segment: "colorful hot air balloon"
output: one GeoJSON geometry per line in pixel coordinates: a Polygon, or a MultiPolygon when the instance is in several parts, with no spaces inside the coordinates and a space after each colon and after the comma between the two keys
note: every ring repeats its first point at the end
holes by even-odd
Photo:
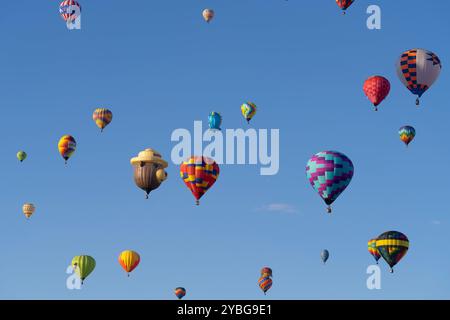
{"type": "Polygon", "coordinates": [[[411,126],[402,126],[399,130],[399,135],[401,140],[408,146],[409,144],[414,138],[416,134],[416,133],[415,129],[411,126]]]}
{"type": "Polygon", "coordinates": [[[400,80],[413,94],[418,96],[416,100],[416,105],[419,105],[420,101],[419,99],[425,91],[427,91],[437,79],[440,73],[442,67],[439,57],[432,52],[424,49],[411,49],[403,53],[396,64],[397,70],[397,74],[400,80]]]}
{"type": "Polygon", "coordinates": [[[328,206],[327,211],[331,214],[331,205],[346,188],[349,184],[352,178],[354,171],[353,165],[350,159],[342,153],[334,151],[325,151],[315,154],[308,162],[306,168],[307,177],[311,185],[319,194],[328,206]]]}
{"type": "Polygon", "coordinates": [[[220,127],[222,122],[222,118],[220,114],[216,112],[212,111],[214,112],[211,112],[209,116],[208,115],[209,128],[215,130],[221,130],[220,127]]]}
{"type": "Polygon", "coordinates": [[[21,162],[23,162],[27,157],[27,156],[26,152],[22,151],[19,151],[16,155],[18,160],[21,162]]]}
{"type": "Polygon", "coordinates": [[[325,249],[321,252],[321,259],[323,263],[324,264],[325,264],[329,257],[329,251],[325,249]]]}
{"type": "Polygon", "coordinates": [[[81,255],[79,256],[75,256],[72,260],[72,267],[83,283],[87,276],[95,269],[96,263],[95,259],[93,257],[86,255],[81,255]]]}
{"type": "Polygon", "coordinates": [[[174,292],[178,299],[182,299],[186,294],[186,289],[182,287],[177,287],[174,291],[174,292]]]}
{"type": "Polygon", "coordinates": [[[134,251],[130,250],[126,250],[122,252],[121,252],[119,256],[118,260],[123,269],[126,271],[128,276],[129,276],[130,272],[131,272],[137,267],[140,262],[140,257],[138,253],[134,251]]]}
{"type": "Polygon", "coordinates": [[[214,11],[215,10],[209,9],[204,9],[202,13],[204,20],[208,23],[213,19],[215,14],[214,11]]]}
{"type": "Polygon", "coordinates": [[[345,14],[345,10],[355,1],[353,0],[336,0],[337,5],[343,10],[343,14],[345,14]]]}
{"type": "Polygon", "coordinates": [[[272,286],[273,282],[271,278],[269,277],[261,277],[258,281],[259,286],[264,293],[265,296],[266,294],[266,293],[272,286]]]}
{"type": "Polygon", "coordinates": [[[59,151],[61,155],[64,159],[66,164],[68,160],[71,156],[72,156],[76,149],[76,142],[74,138],[70,135],[65,135],[59,140],[58,147],[59,151]]]}
{"type": "Polygon", "coordinates": [[[375,107],[375,111],[378,111],[377,107],[386,97],[389,93],[390,89],[390,85],[389,81],[385,78],[381,76],[372,76],[367,79],[364,83],[363,90],[365,94],[375,107]]]}
{"type": "Polygon", "coordinates": [[[81,6],[77,1],[73,0],[66,0],[60,3],[59,11],[62,18],[66,21],[71,21],[77,18],[76,13],[76,12],[73,7],[73,6],[78,7],[80,13],[81,11],[81,6]]]}
{"type": "Polygon", "coordinates": [[[33,204],[29,203],[25,203],[22,208],[23,212],[28,220],[35,211],[35,206],[33,204]]]}
{"type": "Polygon", "coordinates": [[[93,115],[93,119],[98,127],[100,128],[102,132],[105,127],[112,121],[113,114],[112,113],[109,109],[103,108],[98,108],[94,111],[93,115]]]}
{"type": "Polygon", "coordinates": [[[164,169],[168,167],[168,163],[162,157],[160,153],[155,150],[148,148],[143,151],[139,152],[138,156],[131,159],[130,162],[134,169],[134,180],[136,185],[140,188],[145,191],[147,200],[150,192],[158,188],[161,184],[161,183],[167,179],[167,173],[164,169]]]}
{"type": "Polygon", "coordinates": [[[376,261],[377,265],[380,258],[381,257],[376,246],[376,243],[377,239],[372,239],[368,241],[368,249],[369,253],[373,256],[376,261]]]}
{"type": "Polygon", "coordinates": [[[218,177],[220,172],[219,167],[216,162],[212,159],[206,157],[200,156],[192,156],[182,163],[180,167],[180,175],[187,187],[189,188],[196,199],[196,204],[199,205],[199,201],[202,196],[207,192],[216,181],[218,177]]]}
{"type": "Polygon", "coordinates": [[[241,105],[241,112],[243,116],[247,121],[249,123],[250,121],[256,113],[257,109],[256,105],[254,103],[250,102],[247,102],[241,105]]]}
{"type": "Polygon", "coordinates": [[[272,269],[268,267],[263,267],[261,271],[261,277],[270,277],[274,276],[272,274],[272,269]]]}
{"type": "Polygon", "coordinates": [[[390,267],[390,272],[393,273],[393,267],[404,257],[408,250],[409,246],[409,241],[406,235],[400,232],[396,231],[389,231],[382,234],[377,238],[376,243],[376,247],[379,253],[388,264],[390,267]]]}

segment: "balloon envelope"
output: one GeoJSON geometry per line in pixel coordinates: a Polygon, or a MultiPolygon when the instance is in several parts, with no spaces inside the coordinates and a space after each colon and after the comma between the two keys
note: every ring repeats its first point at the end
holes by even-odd
{"type": "Polygon", "coordinates": [[[256,105],[254,103],[250,102],[247,102],[241,105],[241,112],[243,116],[247,121],[247,122],[251,122],[250,121],[256,113],[257,109],[256,105]]]}
{"type": "Polygon", "coordinates": [[[27,157],[27,156],[26,152],[23,151],[19,151],[16,155],[17,159],[21,162],[23,162],[27,157]]]}
{"type": "Polygon", "coordinates": [[[182,287],[177,287],[174,291],[174,292],[178,299],[182,299],[186,294],[186,289],[182,287]]]}
{"type": "Polygon", "coordinates": [[[369,253],[373,256],[377,263],[381,256],[380,255],[376,246],[376,240],[378,239],[372,239],[368,241],[368,249],[369,253]]]}
{"type": "Polygon", "coordinates": [[[96,262],[94,258],[90,256],[86,255],[82,255],[78,256],[75,256],[72,260],[72,266],[74,269],[76,273],[82,281],[83,282],[86,277],[90,275],[95,268],[96,264],[96,262]]]}
{"type": "Polygon", "coordinates": [[[415,129],[411,126],[403,126],[399,129],[399,134],[401,142],[402,141],[408,146],[409,144],[414,138],[416,134],[416,133],[415,129]]]}
{"type": "Polygon", "coordinates": [[[112,112],[108,109],[104,108],[98,108],[94,111],[93,115],[93,119],[97,126],[98,127],[103,131],[103,130],[107,125],[111,123],[113,116],[112,112]]]}
{"type": "Polygon", "coordinates": [[[27,219],[31,217],[31,216],[35,211],[35,206],[31,203],[25,203],[22,208],[22,210],[27,219]]]}
{"type": "Polygon", "coordinates": [[[370,101],[371,101],[377,111],[377,106],[386,98],[390,91],[390,85],[389,81],[385,78],[381,76],[371,76],[364,82],[363,89],[364,92],[370,101]]]}
{"type": "Polygon", "coordinates": [[[376,243],[376,247],[381,256],[387,262],[391,269],[391,272],[393,272],[393,268],[406,254],[409,248],[409,241],[406,235],[400,232],[396,231],[389,231],[382,234],[377,238],[376,243]]]}
{"type": "Polygon", "coordinates": [[[324,249],[321,253],[321,258],[323,263],[326,263],[327,259],[328,261],[329,255],[329,251],[325,249],[325,251],[324,249]]]}
{"type": "Polygon", "coordinates": [[[61,2],[59,8],[59,12],[61,16],[65,21],[69,20],[70,21],[76,18],[77,17],[76,12],[73,7],[77,7],[81,13],[81,6],[77,1],[73,0],[66,0],[61,2]]]}
{"type": "Polygon", "coordinates": [[[266,293],[272,286],[273,282],[271,278],[269,277],[262,277],[258,280],[258,284],[262,291],[263,291],[265,295],[266,293]]]}
{"type": "Polygon", "coordinates": [[[76,149],[76,144],[77,146],[75,139],[70,135],[63,135],[65,136],[61,137],[58,143],[58,148],[59,152],[66,162],[67,162],[70,157],[72,156],[76,149]]]}
{"type": "Polygon", "coordinates": [[[121,252],[118,259],[120,264],[124,270],[128,273],[132,272],[138,265],[140,262],[140,257],[138,253],[134,251],[130,250],[126,250],[122,252],[121,252]]]}

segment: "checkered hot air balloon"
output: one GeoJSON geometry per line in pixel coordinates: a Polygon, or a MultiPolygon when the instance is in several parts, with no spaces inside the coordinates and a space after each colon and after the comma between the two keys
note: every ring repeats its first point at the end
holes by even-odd
{"type": "Polygon", "coordinates": [[[271,278],[269,277],[262,277],[258,280],[258,284],[261,289],[264,293],[265,296],[266,294],[266,293],[272,286],[273,282],[271,278]]]}
{"type": "Polygon", "coordinates": [[[390,267],[390,272],[393,273],[393,268],[406,254],[409,248],[409,240],[406,235],[400,232],[396,231],[389,231],[382,234],[377,238],[376,243],[376,247],[380,254],[390,267]]]}
{"type": "Polygon", "coordinates": [[[328,206],[327,211],[331,214],[331,205],[337,198],[348,186],[353,176],[354,168],[350,159],[345,155],[336,151],[323,151],[314,155],[308,162],[306,168],[306,172],[307,178],[314,189],[318,192],[320,196],[328,206]]]}
{"type": "Polygon", "coordinates": [[[416,133],[415,129],[411,126],[403,126],[399,129],[399,134],[401,142],[402,141],[408,146],[409,144],[414,138],[416,134],[416,133]]]}
{"type": "Polygon", "coordinates": [[[372,239],[368,241],[368,249],[369,253],[373,256],[377,264],[378,264],[378,260],[379,260],[381,256],[377,249],[376,244],[377,239],[372,239]]]}
{"type": "Polygon", "coordinates": [[[389,93],[390,89],[390,85],[389,81],[385,78],[381,76],[372,76],[367,79],[364,83],[363,88],[365,94],[374,106],[376,112],[377,110],[377,106],[386,98],[389,93]]]}
{"type": "Polygon", "coordinates": [[[182,299],[186,294],[186,289],[182,287],[177,287],[174,291],[175,294],[178,299],[182,299]]]}
{"type": "Polygon", "coordinates": [[[59,8],[59,12],[62,18],[66,21],[71,21],[77,18],[77,13],[76,9],[78,8],[78,11],[81,12],[81,6],[77,1],[73,0],[66,0],[61,2],[59,8]]]}
{"type": "Polygon", "coordinates": [[[346,9],[355,1],[353,0],[336,0],[337,5],[343,10],[343,14],[345,14],[346,9]]]}
{"type": "Polygon", "coordinates": [[[202,196],[207,192],[216,181],[218,177],[220,172],[219,167],[216,162],[212,159],[206,157],[200,156],[192,156],[181,164],[180,169],[180,175],[187,187],[190,189],[196,200],[196,204],[199,205],[199,201],[202,196]]]}
{"type": "Polygon", "coordinates": [[[415,49],[407,50],[402,54],[396,64],[397,70],[397,74],[401,82],[410,90],[412,94],[417,95],[416,104],[417,105],[421,104],[419,98],[430,88],[437,79],[440,73],[442,67],[439,57],[432,52],[424,49],[419,49],[415,49]]]}

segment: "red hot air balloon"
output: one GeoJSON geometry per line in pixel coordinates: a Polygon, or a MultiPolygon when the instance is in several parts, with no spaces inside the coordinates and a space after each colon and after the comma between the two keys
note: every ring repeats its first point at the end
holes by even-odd
{"type": "Polygon", "coordinates": [[[390,82],[385,78],[381,76],[372,76],[367,79],[364,83],[363,88],[364,92],[368,98],[373,104],[375,108],[375,111],[378,111],[377,106],[386,98],[390,91],[390,82]]]}

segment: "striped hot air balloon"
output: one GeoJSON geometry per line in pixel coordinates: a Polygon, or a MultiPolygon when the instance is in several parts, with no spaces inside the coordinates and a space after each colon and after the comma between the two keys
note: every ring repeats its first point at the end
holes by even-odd
{"type": "Polygon", "coordinates": [[[389,231],[382,234],[377,238],[376,243],[376,247],[379,253],[388,264],[390,267],[390,272],[393,273],[393,268],[406,254],[409,248],[409,241],[406,235],[400,232],[396,231],[389,231]]]}
{"type": "Polygon", "coordinates": [[[200,156],[192,156],[181,164],[180,169],[180,175],[186,185],[191,191],[196,200],[196,204],[199,205],[199,201],[202,196],[213,186],[216,181],[218,177],[220,172],[219,167],[216,162],[212,159],[206,157],[200,156]]]}
{"type": "Polygon", "coordinates": [[[138,253],[134,251],[130,250],[126,250],[122,252],[121,252],[118,259],[119,263],[122,267],[127,273],[128,277],[132,271],[137,267],[140,262],[140,257],[138,253]]]}
{"type": "Polygon", "coordinates": [[[258,280],[258,284],[261,289],[264,293],[266,296],[266,292],[272,287],[273,282],[271,278],[269,277],[262,277],[258,280]]]}
{"type": "Polygon", "coordinates": [[[175,288],[174,292],[176,296],[178,299],[182,299],[186,294],[186,289],[182,287],[178,287],[176,288],[175,288]]]}
{"type": "Polygon", "coordinates": [[[96,108],[93,114],[93,119],[98,127],[102,130],[100,131],[103,132],[103,130],[107,125],[111,123],[113,116],[112,112],[108,109],[104,108],[96,108]]]}
{"type": "Polygon", "coordinates": [[[416,134],[416,133],[415,129],[411,126],[403,126],[399,129],[399,134],[401,142],[402,141],[408,146],[409,144],[414,138],[416,134]]]}
{"type": "Polygon", "coordinates": [[[378,264],[378,261],[380,258],[381,257],[376,246],[376,243],[377,239],[372,239],[368,241],[368,249],[369,253],[373,256],[377,264],[378,264]]]}
{"type": "Polygon", "coordinates": [[[35,211],[35,206],[31,203],[25,203],[22,208],[22,211],[28,220],[35,211]]]}
{"type": "Polygon", "coordinates": [[[256,113],[257,109],[256,105],[254,103],[250,102],[247,102],[241,105],[241,112],[243,116],[247,121],[249,123],[250,121],[256,113]]]}
{"type": "Polygon", "coordinates": [[[75,273],[80,277],[81,281],[83,285],[85,278],[90,275],[95,268],[96,264],[96,262],[94,258],[90,256],[86,255],[82,255],[78,256],[75,256],[72,260],[72,268],[73,266],[75,273]]]}
{"type": "Polygon", "coordinates": [[[342,153],[335,151],[324,151],[316,154],[307,162],[306,170],[307,178],[314,189],[318,192],[320,196],[328,206],[327,211],[331,214],[331,205],[337,198],[348,186],[353,176],[354,168],[350,159],[342,153]]]}
{"type": "Polygon", "coordinates": [[[68,160],[71,156],[72,156],[76,149],[76,144],[77,146],[75,139],[70,135],[65,135],[59,139],[58,148],[59,152],[64,159],[66,164],[68,160]]]}
{"type": "Polygon", "coordinates": [[[77,7],[79,12],[81,12],[81,6],[77,1],[73,0],[66,0],[61,2],[59,8],[59,12],[64,21],[70,21],[74,20],[77,16],[77,7]]]}

